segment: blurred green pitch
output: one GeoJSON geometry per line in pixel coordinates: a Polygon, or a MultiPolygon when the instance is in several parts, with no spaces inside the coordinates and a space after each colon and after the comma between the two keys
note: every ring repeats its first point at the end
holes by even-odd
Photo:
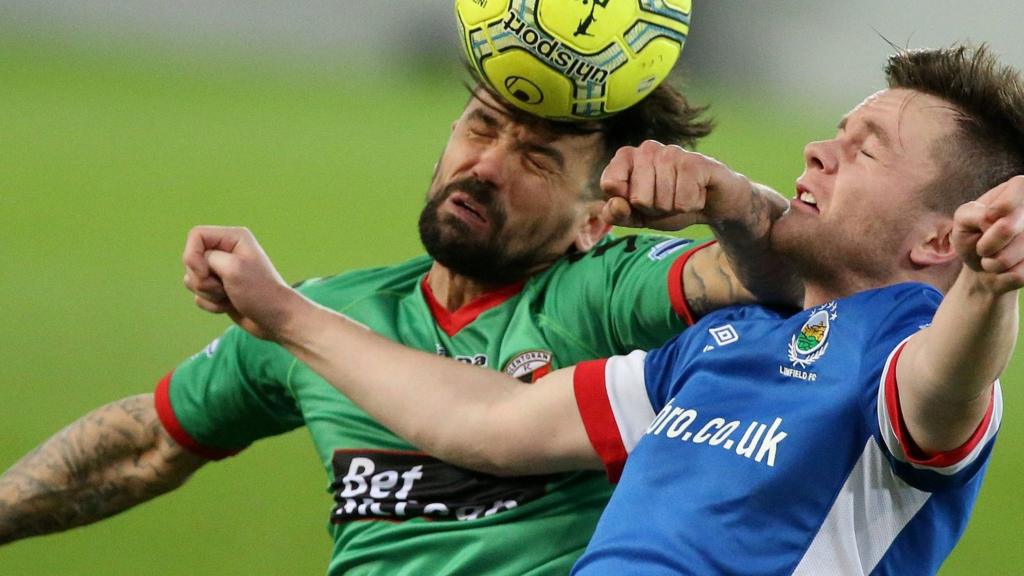
{"type": "MultiPolygon", "coordinates": [[[[102,403],[151,390],[157,379],[221,332],[227,320],[199,312],[181,285],[180,251],[188,228],[197,224],[236,224],[252,227],[286,278],[291,280],[399,261],[420,252],[414,225],[432,168],[466,95],[453,72],[297,70],[225,56],[217,58],[174,56],[126,45],[66,45],[0,33],[0,469],[4,469],[58,429],[102,403]]],[[[256,445],[234,459],[206,467],[180,491],[95,526],[0,548],[0,573],[13,575],[88,574],[120,575],[317,574],[325,571],[330,549],[325,526],[331,502],[324,477],[304,430],[256,445]]],[[[1015,573],[1024,562],[1019,540],[1024,509],[1013,487],[1024,472],[1024,362],[1020,351],[1004,380],[1006,410],[1001,437],[971,527],[942,574],[1015,573]]],[[[805,141],[830,135],[834,117],[793,121],[800,112],[782,107],[773,110],[705,89],[700,99],[713,102],[720,129],[701,149],[788,194],[801,168],[800,151],[805,141]]]]}

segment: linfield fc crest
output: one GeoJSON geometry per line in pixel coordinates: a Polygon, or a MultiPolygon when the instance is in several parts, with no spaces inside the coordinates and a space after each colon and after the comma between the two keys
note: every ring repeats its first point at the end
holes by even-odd
{"type": "Polygon", "coordinates": [[[551,371],[552,353],[544,350],[531,350],[519,354],[510,359],[503,369],[504,373],[526,383],[531,383],[542,377],[551,371]]]}
{"type": "Polygon", "coordinates": [[[799,332],[791,337],[788,349],[788,360],[796,367],[805,368],[819,360],[826,352],[828,348],[828,338],[831,332],[832,324],[837,318],[837,306],[835,302],[831,302],[816,309],[802,326],[799,332]]]}

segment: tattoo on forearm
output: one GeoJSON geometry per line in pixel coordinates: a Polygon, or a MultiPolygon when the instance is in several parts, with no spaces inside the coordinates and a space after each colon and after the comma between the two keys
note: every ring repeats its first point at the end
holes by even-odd
{"type": "Polygon", "coordinates": [[[741,285],[730,283],[733,288],[753,293],[762,301],[796,304],[802,299],[802,288],[790,266],[771,251],[771,232],[774,222],[787,210],[788,202],[775,192],[754,185],[751,191],[744,221],[723,222],[714,227],[716,235],[721,241],[722,248],[735,273],[733,280],[741,285]]]}
{"type": "Polygon", "coordinates": [[[692,265],[684,267],[683,280],[683,284],[685,288],[685,295],[688,306],[695,319],[703,316],[710,311],[710,304],[708,296],[708,287],[696,265],[692,265]]]}
{"type": "Polygon", "coordinates": [[[165,433],[155,415],[151,396],[142,394],[100,408],[73,423],[27,455],[0,477],[0,544],[26,537],[54,532],[100,520],[179,486],[203,461],[181,450],[165,433]]]}
{"type": "Polygon", "coordinates": [[[691,312],[696,319],[724,306],[752,301],[748,294],[739,283],[725,254],[720,248],[710,247],[693,256],[694,263],[685,267],[683,278],[687,302],[691,312]]]}

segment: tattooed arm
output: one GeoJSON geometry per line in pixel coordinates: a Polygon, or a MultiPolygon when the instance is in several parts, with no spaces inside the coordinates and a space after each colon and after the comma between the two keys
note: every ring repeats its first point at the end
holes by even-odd
{"type": "Polygon", "coordinates": [[[791,270],[770,249],[771,224],[788,208],[788,202],[776,192],[765,186],[756,184],[715,159],[677,147],[647,140],[638,147],[622,147],[606,168],[601,179],[601,186],[609,197],[604,214],[607,220],[619,225],[676,231],[693,224],[708,224],[719,240],[719,246],[703,250],[689,260],[683,273],[685,294],[692,311],[697,317],[723,306],[755,300],[801,305],[802,289],[791,270]]]}
{"type": "Polygon", "coordinates": [[[755,302],[757,299],[740,281],[732,267],[720,242],[699,250],[688,259],[682,271],[682,283],[688,307],[695,320],[717,309],[734,304],[755,302]]]}
{"type": "Polygon", "coordinates": [[[151,393],[122,399],[97,409],[62,430],[19,461],[0,477],[0,544],[32,536],[56,532],[102,520],[179,486],[207,460],[186,451],[167,435],[158,419],[151,393]]]}
{"type": "Polygon", "coordinates": [[[802,306],[803,288],[794,271],[771,250],[770,239],[772,225],[788,208],[789,203],[780,194],[765,186],[751,182],[745,176],[733,172],[723,165],[728,174],[723,175],[722,182],[715,184],[718,204],[707,222],[718,239],[725,257],[721,260],[727,265],[733,280],[750,290],[758,301],[789,304],[798,307],[802,306]],[[733,188],[727,191],[726,186],[733,188]]]}

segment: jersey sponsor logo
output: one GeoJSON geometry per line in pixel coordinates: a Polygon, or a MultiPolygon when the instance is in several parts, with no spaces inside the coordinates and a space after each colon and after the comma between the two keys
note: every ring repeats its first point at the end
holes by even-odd
{"type": "Polygon", "coordinates": [[[551,371],[553,356],[551,352],[543,350],[530,350],[519,354],[515,356],[507,363],[503,369],[505,374],[524,382],[529,383],[534,382],[551,371]]]}
{"type": "Polygon", "coordinates": [[[659,243],[652,247],[649,251],[647,256],[650,260],[655,261],[663,260],[672,254],[693,243],[691,239],[673,238],[659,243]]]}
{"type": "MultiPolygon", "coordinates": [[[[454,356],[455,360],[463,363],[485,367],[489,365],[489,360],[487,355],[482,353],[477,354],[461,355],[454,356]]],[[[444,357],[452,357],[446,347],[439,343],[435,343],[436,349],[436,355],[444,357]]]]}
{"type": "Polygon", "coordinates": [[[485,367],[489,364],[487,354],[472,354],[470,355],[457,355],[453,358],[457,361],[468,364],[485,367]]]}
{"type": "Polygon", "coordinates": [[[745,425],[739,420],[730,420],[720,417],[715,417],[700,423],[701,416],[696,409],[676,407],[670,400],[645,431],[648,435],[661,436],[686,442],[720,448],[774,468],[780,445],[789,434],[780,429],[784,420],[777,416],[771,424],[753,421],[745,425]]]}
{"type": "Polygon", "coordinates": [[[811,315],[798,332],[792,336],[788,348],[788,359],[792,366],[780,366],[780,374],[808,381],[816,381],[816,374],[803,370],[819,360],[826,352],[828,348],[828,338],[832,330],[832,323],[838,319],[837,305],[834,301],[823,305],[814,310],[811,315]]]}
{"type": "Polygon", "coordinates": [[[419,517],[441,520],[467,521],[490,516],[522,505],[544,495],[549,477],[501,478],[456,467],[426,455],[412,452],[360,450],[336,450],[332,462],[335,479],[331,486],[336,504],[332,512],[331,521],[336,524],[356,520],[402,520],[419,517]]]}

